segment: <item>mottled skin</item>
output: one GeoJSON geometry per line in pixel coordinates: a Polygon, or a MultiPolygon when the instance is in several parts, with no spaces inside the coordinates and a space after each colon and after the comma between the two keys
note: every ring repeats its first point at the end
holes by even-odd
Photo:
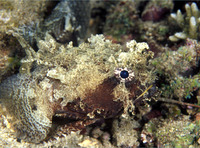
{"type": "Polygon", "coordinates": [[[113,78],[109,78],[106,80],[100,85],[97,88],[94,92],[87,94],[86,98],[81,100],[79,99],[77,99],[72,102],[67,104],[66,106],[61,109],[62,111],[57,110],[56,113],[57,114],[64,113],[66,117],[69,117],[81,120],[99,118],[110,118],[114,117],[120,113],[120,111],[122,111],[123,106],[121,101],[114,101],[114,97],[112,94],[113,90],[117,85],[119,83],[115,77],[111,77],[113,78]]]}
{"type": "Polygon", "coordinates": [[[64,123],[66,124],[65,127],[68,132],[83,129],[87,125],[93,123],[97,120],[111,118],[119,115],[123,108],[122,101],[113,101],[114,97],[112,94],[113,90],[119,82],[115,77],[109,78],[102,83],[94,92],[87,94],[86,98],[81,100],[77,98],[77,99],[63,107],[58,104],[62,102],[62,98],[57,102],[49,102],[49,100],[53,95],[53,91],[54,87],[57,87],[62,84],[54,80],[50,80],[50,86],[46,88],[42,87],[42,80],[33,76],[20,75],[16,75],[4,81],[0,85],[0,98],[10,100],[5,104],[13,109],[13,113],[12,113],[19,122],[15,126],[19,131],[18,137],[27,141],[36,143],[46,138],[50,131],[52,127],[52,120],[53,116],[55,116],[55,120],[53,124],[60,125],[64,123]],[[58,120],[56,117],[62,117],[62,122],[58,120]],[[45,96],[48,98],[41,98],[41,96],[45,96]],[[38,101],[42,101],[41,105],[38,101]],[[75,120],[78,123],[74,123],[75,120]],[[43,110],[45,112],[40,112],[43,110]],[[72,122],[74,124],[69,124],[72,122]],[[46,93],[47,95],[42,94],[46,93]]]}
{"type": "Polygon", "coordinates": [[[15,75],[3,81],[0,85],[0,99],[7,108],[10,115],[14,118],[13,127],[18,133],[17,137],[26,141],[37,143],[49,138],[54,135],[70,134],[73,131],[84,129],[88,125],[92,124],[99,120],[103,120],[113,118],[117,118],[120,114],[128,115],[128,111],[133,112],[134,108],[133,100],[137,98],[149,85],[148,83],[152,83],[154,76],[146,66],[147,60],[153,53],[147,52],[148,46],[146,43],[138,43],[134,40],[126,44],[128,49],[121,49],[121,45],[113,44],[100,35],[94,36],[88,39],[89,43],[84,43],[77,47],[73,47],[71,43],[65,46],[58,43],[48,34],[44,40],[40,40],[38,44],[39,49],[36,53],[30,46],[19,34],[13,33],[19,41],[23,48],[25,48],[27,56],[21,61],[22,65],[20,69],[20,74],[15,75]],[[119,78],[115,76],[115,70],[121,67],[127,67],[134,72],[134,77],[125,82],[121,82],[119,78]]]}

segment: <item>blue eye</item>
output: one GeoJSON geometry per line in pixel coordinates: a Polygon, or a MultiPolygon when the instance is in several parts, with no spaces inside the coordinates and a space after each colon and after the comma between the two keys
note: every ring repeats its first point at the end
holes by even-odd
{"type": "Polygon", "coordinates": [[[117,79],[121,82],[125,83],[129,81],[132,81],[134,78],[134,72],[131,70],[125,67],[126,68],[119,68],[115,69],[114,73],[117,79]]]}
{"type": "Polygon", "coordinates": [[[129,72],[125,70],[121,71],[120,74],[121,78],[125,79],[129,77],[129,72]]]}

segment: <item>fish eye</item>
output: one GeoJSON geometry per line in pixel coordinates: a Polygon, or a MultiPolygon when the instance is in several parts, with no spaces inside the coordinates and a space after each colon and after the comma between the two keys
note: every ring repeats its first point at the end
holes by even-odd
{"type": "Polygon", "coordinates": [[[117,79],[121,82],[125,82],[132,81],[134,77],[134,72],[131,70],[127,68],[118,68],[116,69],[115,69],[114,73],[117,79]]]}
{"type": "Polygon", "coordinates": [[[124,70],[120,72],[120,74],[121,78],[125,79],[129,77],[129,72],[126,70],[124,70]]]}

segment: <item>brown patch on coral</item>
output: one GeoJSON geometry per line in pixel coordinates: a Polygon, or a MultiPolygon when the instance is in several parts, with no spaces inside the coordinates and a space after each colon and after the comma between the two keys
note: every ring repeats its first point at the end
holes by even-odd
{"type": "Polygon", "coordinates": [[[152,21],[156,22],[159,21],[167,15],[170,11],[170,9],[165,7],[163,8],[162,8],[158,6],[151,6],[142,13],[142,20],[145,21],[152,21]]]}

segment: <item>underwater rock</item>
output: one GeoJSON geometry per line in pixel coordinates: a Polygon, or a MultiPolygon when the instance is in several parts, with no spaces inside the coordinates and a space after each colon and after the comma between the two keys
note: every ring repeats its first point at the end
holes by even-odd
{"type": "Polygon", "coordinates": [[[166,44],[165,40],[168,38],[169,26],[167,22],[167,18],[165,16],[170,12],[173,7],[173,3],[172,0],[164,1],[154,1],[156,0],[148,1],[140,1],[137,0],[133,1],[121,1],[117,4],[109,9],[103,31],[106,37],[107,38],[113,40],[113,42],[123,44],[130,40],[135,39],[144,41],[149,42],[147,43],[153,42],[158,45],[161,43],[166,44]]]}
{"type": "Polygon", "coordinates": [[[193,143],[196,136],[198,136],[198,131],[197,133],[199,127],[198,124],[194,123],[190,121],[189,116],[178,116],[180,117],[165,119],[154,119],[149,122],[146,124],[145,125],[143,130],[141,134],[143,140],[142,142],[146,145],[144,146],[151,147],[159,146],[164,147],[182,147],[195,146],[195,144],[193,143]]]}
{"type": "Polygon", "coordinates": [[[172,0],[162,1],[151,0],[147,5],[142,13],[142,17],[141,15],[143,21],[152,21],[156,22],[161,20],[162,19],[169,13],[170,13],[171,9],[173,8],[173,4],[172,0]]]}
{"type": "Polygon", "coordinates": [[[105,35],[112,36],[115,40],[119,41],[118,42],[122,40],[123,36],[126,35],[132,34],[133,31],[137,31],[138,30],[133,28],[137,28],[137,21],[139,17],[137,9],[137,6],[139,2],[133,1],[120,1],[114,6],[110,7],[110,8],[106,17],[106,21],[104,27],[104,31],[103,31],[105,35]]]}
{"type": "MultiPolygon", "coordinates": [[[[101,35],[93,36],[87,40],[90,43],[83,43],[74,48],[71,41],[68,45],[60,45],[51,35],[47,34],[44,40],[38,42],[39,51],[35,52],[22,36],[16,33],[12,34],[18,39],[22,46],[26,51],[27,56],[21,60],[22,65],[20,69],[20,74],[15,75],[7,79],[0,84],[0,99],[7,108],[9,114],[18,122],[13,122],[12,126],[18,133],[17,137],[26,141],[37,143],[44,140],[58,132],[58,135],[69,134],[73,131],[80,130],[100,119],[106,119],[113,118],[121,114],[125,117],[134,112],[134,107],[133,100],[140,98],[143,91],[149,87],[154,81],[156,76],[148,67],[148,61],[153,57],[153,53],[149,51],[147,43],[138,43],[134,40],[127,43],[126,49],[117,44],[112,44],[111,41],[107,40],[101,35]],[[132,78],[122,77],[119,79],[115,75],[115,71],[119,69],[127,69],[131,69],[134,74],[132,78]],[[120,79],[126,79],[126,81],[120,81],[120,79]]],[[[148,96],[143,95],[144,98],[148,96]]]]}
{"type": "MultiPolygon", "coordinates": [[[[80,43],[84,41],[87,35],[87,31],[89,23],[90,17],[90,1],[88,0],[71,1],[69,0],[62,0],[59,2],[53,2],[58,4],[57,5],[49,10],[50,12],[37,21],[33,21],[26,25],[19,26],[18,28],[14,28],[15,31],[21,34],[31,46],[34,50],[38,51],[37,42],[40,40],[45,38],[46,33],[50,34],[55,38],[57,42],[62,43],[67,43],[73,40],[73,44],[76,46],[80,43]]],[[[52,4],[50,5],[54,5],[56,4],[52,4]]]]}
{"type": "Polygon", "coordinates": [[[123,119],[119,121],[119,119],[118,121],[117,119],[113,121],[113,126],[112,130],[114,142],[117,147],[135,147],[139,146],[138,135],[138,131],[136,130],[135,129],[139,127],[139,123],[137,121],[133,120],[127,120],[123,119]]]}
{"type": "Polygon", "coordinates": [[[166,8],[161,8],[157,6],[152,7],[154,6],[150,7],[152,8],[148,8],[148,10],[144,11],[142,14],[142,20],[145,21],[153,21],[157,22],[155,21],[160,21],[162,18],[166,16],[166,14],[170,12],[170,10],[166,8]]]}
{"type": "Polygon", "coordinates": [[[0,35],[0,81],[1,83],[2,79],[5,79],[18,71],[20,63],[20,59],[21,59],[25,56],[25,52],[19,43],[16,38],[11,35],[6,34],[1,32],[0,35]]]}
{"type": "Polygon", "coordinates": [[[199,61],[200,57],[199,53],[200,47],[199,43],[195,40],[187,39],[186,45],[184,46],[178,47],[180,48],[176,51],[168,51],[164,53],[159,57],[153,60],[152,59],[152,64],[156,67],[156,71],[157,71],[159,75],[163,76],[166,78],[165,83],[166,84],[161,87],[163,93],[162,93],[166,98],[170,98],[175,97],[181,99],[185,99],[183,98],[189,99],[191,98],[192,92],[197,90],[200,86],[199,78],[199,61]]]}
{"type": "Polygon", "coordinates": [[[71,0],[63,0],[52,10],[51,15],[44,20],[44,24],[42,26],[44,30],[43,31],[44,33],[47,32],[51,34],[58,42],[65,43],[71,41],[74,43],[81,39],[84,39],[87,32],[88,24],[89,26],[90,12],[90,4],[89,0],[69,1],[71,0]]]}
{"type": "Polygon", "coordinates": [[[183,147],[193,145],[194,147],[193,142],[194,138],[197,136],[195,132],[195,128],[197,128],[195,125],[195,123],[191,123],[191,122],[188,116],[183,116],[176,120],[169,119],[169,120],[164,121],[164,122],[157,125],[156,134],[158,145],[162,146],[177,147],[183,147]]]}

